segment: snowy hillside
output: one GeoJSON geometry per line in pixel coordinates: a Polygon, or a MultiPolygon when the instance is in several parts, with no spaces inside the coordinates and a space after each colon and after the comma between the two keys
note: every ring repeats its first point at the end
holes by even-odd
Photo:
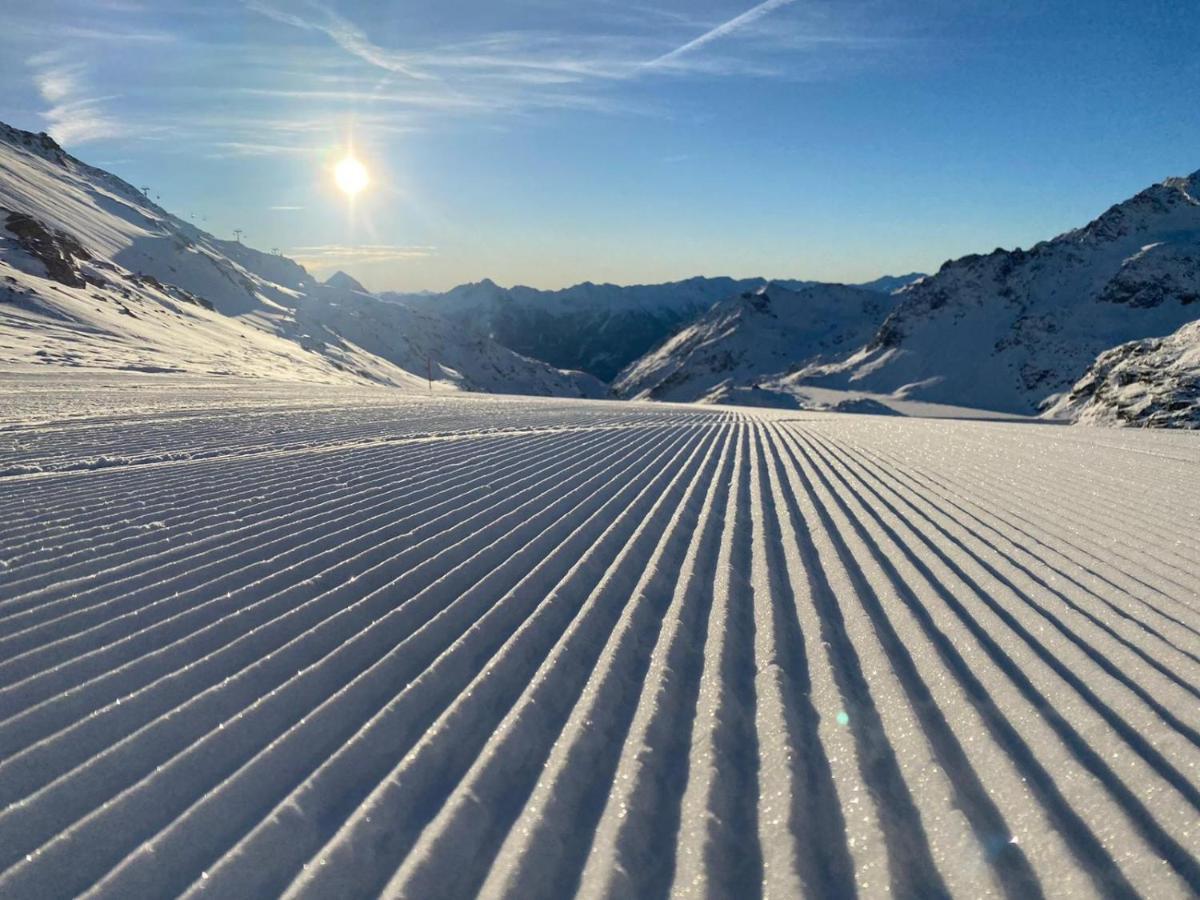
{"type": "MultiPolygon", "coordinates": [[[[740,279],[695,277],[684,281],[647,285],[580,284],[558,291],[544,291],[522,286],[503,288],[488,280],[455,288],[443,294],[389,295],[449,318],[476,333],[487,335],[520,353],[567,368],[585,370],[607,382],[615,378],[621,370],[702,314],[718,301],[761,288],[768,282],[761,278],[740,279]]],[[[921,276],[916,274],[900,277],[886,276],[863,286],[885,294],[921,276]]],[[[774,283],[797,290],[812,282],[784,281],[774,283]]]]}
{"type": "MultiPolygon", "coordinates": [[[[755,291],[748,291],[716,304],[705,314],[623,371],[613,383],[613,392],[620,397],[683,401],[731,402],[741,396],[741,402],[752,401],[755,395],[733,394],[738,388],[755,387],[768,377],[785,373],[801,362],[810,363],[845,353],[869,340],[895,304],[893,297],[886,294],[842,285],[816,284],[793,290],[773,282],[755,291]]],[[[759,405],[773,405],[766,397],[759,405]]]]}
{"type": "Polygon", "coordinates": [[[431,369],[441,388],[577,396],[599,396],[604,387],[592,377],[524,358],[486,338],[463,340],[451,324],[403,305],[386,303],[362,294],[344,280],[322,285],[293,261],[216,238],[167,213],[133,187],[66,154],[51,139],[0,125],[0,364],[6,368],[53,365],[162,372],[179,371],[331,382],[370,382],[422,388],[431,369]]]}
{"type": "Polygon", "coordinates": [[[431,397],[378,388],[50,370],[0,383],[0,897],[10,900],[68,897],[519,898],[611,897],[1194,898],[1200,891],[1200,483],[1194,435],[679,406],[466,395],[431,397]]]}
{"type": "Polygon", "coordinates": [[[1125,344],[1103,353],[1067,395],[1049,411],[1048,416],[1069,418],[1084,424],[1112,424],[1157,427],[1200,429],[1200,321],[1196,321],[1163,338],[1149,338],[1125,344]]]}
{"type": "Polygon", "coordinates": [[[901,292],[902,301],[869,344],[837,365],[811,366],[799,376],[802,381],[827,387],[848,388],[987,409],[1032,413],[1049,405],[1076,382],[1101,352],[1133,339],[1165,336],[1200,316],[1200,174],[1169,179],[1108,210],[1091,224],[1025,250],[1002,251],[960,258],[901,292]]]}

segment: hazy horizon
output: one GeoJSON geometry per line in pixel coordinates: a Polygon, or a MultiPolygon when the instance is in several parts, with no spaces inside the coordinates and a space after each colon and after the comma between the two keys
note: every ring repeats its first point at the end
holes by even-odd
{"type": "Polygon", "coordinates": [[[206,4],[68,1],[10,10],[0,41],[0,75],[9,90],[1,118],[20,128],[48,131],[74,154],[149,190],[165,208],[224,238],[241,228],[247,244],[292,255],[320,278],[342,268],[374,290],[434,291],[484,279],[554,290],[581,282],[658,283],[701,275],[862,282],[887,274],[935,270],[947,259],[1000,247],[1027,246],[1080,225],[1146,185],[1200,168],[1200,121],[1180,114],[1178,86],[1195,82],[1197,25],[1184,3],[1008,4],[930,0],[912,4],[726,0],[598,3],[415,3],[234,1],[206,4]],[[362,160],[370,179],[351,200],[333,184],[332,168],[349,153],[362,160]]]}

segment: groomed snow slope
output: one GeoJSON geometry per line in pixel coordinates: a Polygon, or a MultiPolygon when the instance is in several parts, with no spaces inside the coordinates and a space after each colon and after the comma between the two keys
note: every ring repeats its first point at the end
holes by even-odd
{"type": "Polygon", "coordinates": [[[1195,435],[788,412],[447,395],[426,398],[379,389],[168,377],[42,375],[0,380],[0,897],[465,896],[874,896],[1193,896],[1200,888],[1200,446],[1195,435]]]}

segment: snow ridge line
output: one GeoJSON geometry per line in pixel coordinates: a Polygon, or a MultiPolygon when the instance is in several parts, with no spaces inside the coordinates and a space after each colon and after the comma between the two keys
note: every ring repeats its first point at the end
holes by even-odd
{"type": "MultiPolygon", "coordinates": [[[[279,514],[263,522],[267,529],[255,531],[252,524],[225,532],[232,540],[205,553],[204,557],[189,556],[122,577],[114,570],[101,570],[104,580],[89,577],[84,583],[100,582],[70,598],[73,605],[85,600],[89,605],[44,624],[64,624],[86,615],[92,618],[103,608],[104,623],[115,624],[113,601],[120,597],[122,607],[135,609],[144,623],[148,609],[138,595],[160,596],[202,589],[209,594],[238,584],[235,575],[248,569],[310,579],[322,570],[315,564],[334,546],[344,562],[347,549],[383,543],[388,537],[414,540],[419,534],[444,531],[471,510],[478,510],[486,500],[504,495],[488,486],[488,479],[497,476],[491,465],[484,465],[445,481],[437,490],[397,495],[395,489],[370,483],[362,494],[367,502],[350,501],[344,506],[333,505],[324,510],[310,508],[308,514],[298,519],[279,514]],[[175,577],[159,578],[163,572],[175,573],[175,577]],[[180,572],[179,561],[188,562],[188,567],[180,572]],[[305,563],[302,569],[293,568],[297,561],[305,563]]],[[[515,486],[546,480],[544,465],[554,460],[552,445],[500,470],[509,474],[515,486]]],[[[30,629],[25,629],[0,639],[5,642],[30,629]]],[[[42,612],[49,606],[43,602],[35,611],[42,612]]],[[[567,459],[560,450],[558,458],[567,459]]]]}
{"type": "MultiPolygon", "coordinates": [[[[242,602],[233,604],[232,612],[184,633],[171,644],[158,637],[148,643],[152,651],[110,668],[100,668],[100,675],[78,682],[55,697],[25,711],[22,728],[29,728],[29,714],[41,711],[43,721],[54,703],[61,708],[69,698],[72,705],[54,713],[57,722],[70,721],[84,710],[92,710],[78,724],[93,731],[104,719],[96,714],[124,704],[120,716],[127,721],[136,705],[130,703],[143,690],[138,684],[176,684],[183,697],[193,693],[203,672],[222,659],[214,678],[229,677],[233,660],[241,659],[246,666],[292,637],[335,613],[348,622],[347,614],[359,616],[371,606],[356,603],[339,611],[338,598],[347,594],[343,579],[351,581],[350,590],[365,591],[374,583],[384,586],[387,578],[380,580],[380,560],[387,556],[386,536],[376,530],[358,554],[322,562],[322,554],[301,557],[308,569],[293,566],[267,575],[208,601],[203,590],[194,592],[201,604],[191,609],[201,609],[219,600],[229,606],[231,598],[242,596],[242,602]],[[182,681],[171,668],[181,649],[191,647],[186,656],[192,660],[182,681]],[[94,705],[79,708],[80,692],[86,688],[93,696],[100,687],[103,711],[94,705]],[[316,590],[323,582],[331,582],[332,591],[316,590]],[[337,579],[329,577],[336,567],[345,570],[337,579]],[[357,568],[348,568],[358,556],[362,561],[357,568]],[[290,606],[289,594],[302,602],[290,606]],[[255,593],[247,596],[246,591],[253,586],[255,593]]],[[[400,537],[414,550],[423,545],[431,551],[437,546],[428,537],[418,542],[408,526],[401,524],[400,537]]],[[[85,744],[76,732],[66,744],[75,753],[85,744]]],[[[454,511],[459,516],[471,511],[471,504],[454,511]]],[[[558,470],[560,477],[569,473],[574,466],[558,470]]],[[[0,725],[2,735],[7,723],[0,725]]]]}
{"type": "MultiPolygon", "coordinates": [[[[1122,615],[1123,611],[1099,595],[1093,594],[1065,573],[1053,570],[1069,584],[1063,591],[1018,560],[1023,549],[1013,544],[1006,556],[991,548],[992,538],[984,537],[967,522],[974,522],[986,527],[1002,540],[1011,544],[1006,537],[958,505],[951,503],[965,518],[947,517],[914,492],[892,471],[874,465],[856,452],[843,450],[842,459],[847,466],[856,461],[859,469],[868,474],[874,484],[884,486],[946,539],[948,546],[963,550],[991,575],[1018,595],[1111,676],[1156,708],[1158,715],[1185,731],[1193,742],[1200,745],[1200,736],[1191,725],[1180,723],[1135,681],[1129,678],[1109,660],[1113,654],[1131,668],[1144,665],[1152,668],[1173,685],[1162,685],[1168,690],[1183,690],[1200,700],[1200,688],[1152,655],[1178,649],[1152,627],[1126,616],[1148,634],[1160,639],[1151,652],[1119,632],[1105,612],[1122,615]],[[1104,635],[1100,640],[1088,640],[1068,628],[1052,608],[1034,599],[1040,594],[1053,598],[1104,635]],[[931,514],[965,534],[965,539],[952,533],[932,518],[931,514]],[[1105,605],[1095,613],[1085,605],[1089,596],[1105,605]],[[1078,587],[1081,597],[1078,602],[1067,592],[1078,587]],[[999,570],[1010,566],[1016,572],[1008,576],[999,570]],[[1120,646],[1111,648],[1109,639],[1120,646]],[[1128,653],[1135,655],[1137,660],[1129,659],[1128,653]]],[[[868,489],[890,512],[896,510],[877,490],[868,489]]],[[[1186,665],[1186,660],[1200,661],[1183,651],[1177,663],[1186,665]]],[[[834,450],[828,443],[816,439],[829,450],[834,450]]]]}
{"type": "MultiPolygon", "coordinates": [[[[160,539],[141,538],[141,554],[133,538],[117,552],[105,552],[105,545],[95,545],[91,568],[83,566],[76,581],[68,558],[58,569],[61,580],[48,584],[60,593],[64,587],[105,580],[103,590],[112,595],[127,595],[138,583],[128,578],[147,579],[156,571],[173,571],[186,562],[191,579],[199,583],[199,572],[216,561],[252,546],[275,543],[280,535],[295,539],[306,531],[316,535],[331,524],[375,511],[398,511],[421,502],[436,506],[470,490],[499,464],[515,457],[525,447],[508,445],[475,456],[407,457],[380,466],[356,456],[356,473],[349,482],[335,475],[327,481],[311,469],[289,470],[275,486],[259,481],[212,497],[211,505],[221,512],[212,528],[195,527],[198,518],[176,510],[163,518],[160,539]],[[288,489],[299,480],[301,484],[319,483],[326,488],[325,499],[319,501],[310,488],[288,489]],[[171,530],[170,521],[187,520],[187,542],[180,542],[171,530]],[[402,467],[416,464],[424,474],[417,478],[396,477],[402,467]],[[454,473],[453,465],[469,460],[478,464],[454,473]],[[271,494],[256,494],[246,504],[245,490],[263,491],[272,488],[271,494]]],[[[0,621],[7,633],[9,621],[19,617],[6,610],[23,604],[43,614],[58,604],[47,603],[44,596],[21,593],[0,607],[5,613],[0,621]]],[[[72,605],[97,593],[98,586],[71,595],[72,605]]],[[[152,517],[164,515],[161,507],[148,513],[152,517]]],[[[267,557],[271,546],[264,546],[258,555],[267,557]]],[[[559,452],[564,459],[572,448],[564,447],[559,452]]],[[[12,580],[14,592],[22,580],[12,580]]]]}
{"type": "MultiPolygon", "coordinates": [[[[406,737],[393,734],[387,745],[394,748],[414,739],[435,710],[432,690],[454,697],[468,672],[461,666],[460,657],[486,654],[484,647],[496,645],[512,626],[521,604],[500,602],[489,608],[478,603],[490,593],[475,586],[391,651],[384,663],[395,669],[397,665],[411,665],[404,660],[416,651],[418,638],[431,645],[446,648],[387,706],[404,708],[404,716],[396,721],[406,737]],[[478,617],[488,617],[497,627],[484,628],[478,617]],[[447,646],[440,635],[460,635],[447,646]],[[477,597],[473,612],[467,601],[473,596],[477,597]],[[465,633],[460,630],[467,622],[471,625],[465,633]],[[443,677],[431,677],[438,670],[443,677]]],[[[160,882],[167,873],[153,872],[153,857],[135,856],[122,863],[102,885],[112,880],[137,890],[176,892],[185,888],[189,867],[193,878],[200,874],[201,854],[209,849],[195,842],[195,818],[228,824],[230,817],[243,816],[259,808],[258,804],[246,804],[246,800],[267,790],[291,787],[284,782],[301,774],[291,752],[284,757],[289,762],[285,768],[270,754],[260,754],[215,790],[208,793],[155,838],[160,843],[178,842],[176,857],[182,862],[169,873],[172,882],[168,887],[160,882]],[[147,870],[160,880],[146,884],[147,870]],[[197,861],[190,868],[186,863],[189,856],[197,861]]],[[[316,733],[329,749],[337,739],[326,733],[332,725],[320,726],[332,716],[343,718],[346,700],[343,696],[336,705],[323,704],[309,717],[271,745],[272,749],[290,742],[298,747],[303,729],[316,733]]],[[[541,546],[535,542],[510,559],[517,564],[508,567],[519,574],[521,557],[546,559],[541,546]]],[[[613,503],[612,486],[606,486],[588,501],[613,503]]],[[[309,736],[303,743],[304,754],[311,760],[321,759],[309,736]]],[[[382,686],[397,683],[395,678],[373,673],[372,680],[382,686]]],[[[661,453],[674,452],[682,435],[664,444],[661,453]]],[[[553,540],[554,530],[542,533],[535,541],[553,540]]],[[[587,507],[579,506],[567,513],[573,517],[581,516],[587,507]]],[[[360,727],[356,735],[379,719],[377,714],[360,727]]],[[[297,849],[294,845],[284,856],[293,858],[297,849]]],[[[486,580],[497,581],[495,572],[487,574],[486,580]]],[[[292,785],[302,784],[303,780],[293,780],[292,785]]],[[[356,765],[355,772],[361,774],[362,768],[356,765]]]]}
{"type": "MultiPolygon", "coordinates": [[[[192,534],[201,529],[205,517],[219,523],[229,521],[234,500],[242,517],[273,510],[278,516],[288,515],[287,506],[279,507],[281,492],[286,494],[288,503],[294,506],[309,498],[338,496],[338,489],[405,467],[428,480],[433,472],[417,466],[425,461],[468,459],[482,450],[471,440],[455,444],[411,445],[403,455],[391,452],[385,447],[353,452],[358,465],[352,477],[337,469],[314,471],[310,460],[298,455],[281,463],[275,460],[229,461],[200,472],[177,473],[175,478],[165,473],[148,484],[129,473],[122,479],[138,486],[137,515],[122,518],[120,506],[108,510],[102,501],[111,495],[111,484],[90,493],[74,489],[79,485],[63,485],[62,500],[56,501],[48,483],[36,485],[42,515],[49,517],[67,516],[81,503],[94,503],[99,509],[85,528],[75,528],[51,556],[45,545],[45,528],[34,521],[12,528],[5,537],[18,540],[0,545],[10,564],[26,567],[40,558],[45,566],[71,551],[77,556],[123,546],[154,536],[144,525],[155,520],[167,526],[175,517],[186,516],[192,534]],[[102,544],[97,538],[114,538],[102,544]]],[[[501,440],[486,455],[493,455],[512,442],[501,440]]],[[[14,511],[0,506],[0,515],[14,511]]]]}

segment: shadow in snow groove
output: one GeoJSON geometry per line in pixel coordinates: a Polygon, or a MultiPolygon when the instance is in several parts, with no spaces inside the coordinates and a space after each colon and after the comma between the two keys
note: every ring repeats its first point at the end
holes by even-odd
{"type": "MultiPolygon", "coordinates": [[[[994,546],[997,539],[1023,553],[1042,567],[1105,607],[1114,615],[1165,644],[1173,651],[1199,664],[1200,657],[1179,645],[1152,625],[1142,621],[1066,572],[1061,566],[1053,564],[1019,544],[995,526],[940,492],[936,498],[937,503],[957,511],[952,517],[970,534],[985,545],[994,546]],[[965,523],[964,519],[972,521],[996,537],[990,538],[965,523]]],[[[1018,561],[1012,553],[1005,553],[1006,561],[1044,589],[1056,595],[1154,668],[1162,675],[1200,699],[1200,686],[1195,685],[1156,659],[1146,650],[1124,637],[1093,614],[1066,598],[1032,569],[1018,561]]],[[[860,461],[862,469],[872,469],[879,484],[891,483],[894,493],[898,489],[916,494],[924,492],[920,483],[912,472],[903,472],[874,455],[863,451],[846,449],[847,459],[852,456],[860,461]]],[[[1013,529],[1020,535],[1042,546],[1041,542],[1019,529],[1013,529]]],[[[926,477],[924,483],[943,490],[950,490],[926,477]]],[[[1116,590],[1121,589],[1095,573],[1089,573],[1116,590]]],[[[993,513],[997,520],[1012,528],[1002,517],[993,513]]],[[[1076,567],[1081,566],[1078,562],[1070,561],[1076,567]]],[[[1045,548],[1061,557],[1061,553],[1045,548]]]]}
{"type": "MultiPolygon", "coordinates": [[[[1156,822],[1143,805],[1067,720],[1053,707],[999,645],[954,596],[905,545],[872,509],[866,510],[978,640],[1000,668],[1044,717],[1083,766],[1107,787],[1151,846],[1194,888],[1200,888],[1197,862],[1156,822]]],[[[899,596],[913,611],[964,686],[971,685],[970,694],[990,726],[1003,724],[996,736],[1016,760],[1025,759],[1029,781],[1039,792],[1063,835],[1093,878],[1099,891],[1131,897],[1138,896],[1094,835],[1052,786],[1050,776],[1034,760],[1031,752],[997,711],[961,656],[934,624],[928,610],[913,595],[878,546],[869,541],[873,553],[897,588],[899,596]]],[[[914,533],[1003,621],[1030,645],[1059,675],[1067,671],[1065,666],[1050,655],[1008,612],[916,529],[914,533]]],[[[1085,688],[1082,693],[1107,720],[1115,715],[1085,688]]],[[[1077,690],[1083,685],[1073,676],[1067,679],[1077,690]]],[[[880,498],[881,502],[895,514],[895,509],[880,498]]]]}
{"type": "MultiPolygon", "coordinates": [[[[858,655],[848,635],[839,604],[809,531],[816,524],[806,520],[791,490],[785,495],[793,520],[798,523],[795,533],[810,581],[809,588],[822,624],[822,640],[828,644],[834,675],[851,721],[858,724],[852,731],[858,748],[862,778],[876,801],[880,824],[887,844],[892,891],[897,897],[912,898],[948,897],[948,891],[934,863],[922,821],[901,772],[895,752],[885,733],[858,655]]],[[[841,564],[850,577],[861,602],[868,607],[873,596],[858,571],[857,563],[816,493],[815,488],[789,447],[784,447],[791,461],[791,469],[803,486],[820,527],[828,537],[841,564]]]]}
{"type": "Polygon", "coordinates": [[[764,502],[763,539],[767,553],[767,573],[770,595],[770,610],[778,640],[778,656],[772,661],[780,667],[789,745],[795,749],[796,783],[804,788],[790,798],[789,824],[799,858],[799,874],[806,888],[815,896],[838,897],[854,895],[856,888],[853,864],[846,841],[845,823],[830,764],[818,733],[820,715],[811,701],[812,686],[808,660],[797,610],[797,602],[785,557],[782,517],[789,518],[789,535],[807,526],[799,517],[783,475],[773,429],[766,429],[756,459],[764,492],[769,484],[771,501],[764,502]],[[785,501],[781,510],[774,501],[781,498],[785,501]]]}
{"type": "MultiPolygon", "coordinates": [[[[344,804],[348,820],[318,851],[329,866],[297,874],[293,889],[320,895],[337,894],[350,878],[359,889],[373,893],[385,890],[419,841],[451,838],[456,851],[436,864],[470,860],[451,872],[454,884],[443,883],[444,894],[469,893],[496,853],[535,786],[545,760],[595,664],[624,606],[612,585],[594,596],[594,580],[610,567],[633,530],[668,483],[676,467],[692,468],[700,447],[713,439],[708,435],[674,439],[651,459],[637,463],[643,469],[544,561],[555,569],[555,581],[563,581],[549,603],[533,583],[525,593],[527,599],[541,596],[536,624],[517,633],[519,649],[492,657],[492,670],[441,703],[446,709],[434,720],[420,726],[426,732],[364,801],[344,804]],[[448,808],[462,784],[466,805],[453,812],[448,808]],[[451,832],[433,823],[456,813],[451,832]],[[611,525],[604,524],[607,507],[617,512],[611,525]],[[545,667],[556,667],[552,678],[545,667]]],[[[425,685],[427,690],[444,690],[443,677],[425,685]]],[[[471,675],[478,675],[489,657],[481,656],[471,675]]]]}
{"type": "MultiPolygon", "coordinates": [[[[1135,694],[1176,730],[1195,745],[1200,748],[1200,733],[1177,717],[1160,703],[1134,679],[1130,678],[1104,654],[1065,625],[1060,617],[1031,598],[1009,578],[920,510],[892,487],[892,492],[951,544],[966,554],[978,565],[1007,588],[1033,611],[1051,623],[1053,627],[1110,676],[1135,694]]],[[[1125,639],[1109,626],[1010,556],[1004,560],[1027,577],[1040,588],[1118,643],[1184,690],[1200,699],[1200,689],[1160,664],[1141,648],[1125,639]]],[[[888,502],[860,478],[860,483],[886,506],[888,502]]],[[[956,523],[978,540],[979,535],[960,521],[956,523]]],[[[1200,793],[1190,798],[1200,808],[1200,793]]],[[[868,466],[859,464],[860,471],[868,471],[868,466]]],[[[884,481],[876,474],[874,479],[882,485],[884,481]]],[[[843,459],[849,460],[849,453],[843,459]]]]}
{"type": "MultiPolygon", "coordinates": [[[[990,609],[1029,645],[1044,662],[1073,687],[1152,769],[1180,793],[1200,812],[1200,791],[1133,727],[1097,696],[1093,690],[1013,616],[918,529],[913,528],[920,540],[975,592],[990,609]]],[[[1036,603],[974,552],[908,501],[898,498],[933,529],[1006,587],[1022,602],[1046,619],[1066,638],[1076,645],[1109,675],[1128,688],[1185,738],[1197,744],[1196,732],[1163,707],[1063,624],[1056,616],[1036,603]]],[[[1140,823],[1145,818],[1145,826],[1152,829],[1146,838],[1159,847],[1165,858],[1184,867],[1179,873],[1190,880],[1200,878],[1200,865],[1164,832],[1157,839],[1158,827],[1138,802],[1131,812],[1131,818],[1140,823]]],[[[902,522],[909,520],[877,492],[859,478],[859,483],[902,522]]],[[[894,540],[898,540],[870,505],[862,504],[894,540]]],[[[856,490],[838,475],[851,493],[862,499],[856,490]]],[[[1200,889],[1200,879],[1192,883],[1200,889]]]]}

